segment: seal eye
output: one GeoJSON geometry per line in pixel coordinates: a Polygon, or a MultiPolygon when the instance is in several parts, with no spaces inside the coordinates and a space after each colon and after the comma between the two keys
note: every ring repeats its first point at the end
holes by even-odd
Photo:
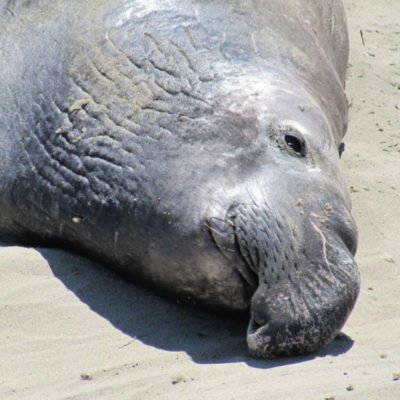
{"type": "Polygon", "coordinates": [[[296,137],[292,135],[286,134],[284,137],[287,146],[292,150],[298,155],[304,157],[305,155],[305,143],[296,137]]]}
{"type": "Polygon", "coordinates": [[[338,147],[339,157],[341,158],[342,155],[345,149],[345,145],[344,143],[340,143],[338,147]]]}

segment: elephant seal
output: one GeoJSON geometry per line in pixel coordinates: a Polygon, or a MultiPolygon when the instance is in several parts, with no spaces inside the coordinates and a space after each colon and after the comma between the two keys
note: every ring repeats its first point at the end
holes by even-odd
{"type": "Polygon", "coordinates": [[[356,227],[349,212],[350,200],[339,162],[338,148],[346,130],[347,106],[344,87],[348,50],[346,21],[341,0],[295,0],[209,1],[187,0],[87,0],[1,0],[0,5],[0,160],[0,236],[13,241],[67,246],[106,263],[122,273],[174,297],[233,312],[251,311],[247,339],[250,354],[266,358],[315,352],[336,337],[355,303],[359,290],[359,276],[353,256],[356,250],[356,227]]]}

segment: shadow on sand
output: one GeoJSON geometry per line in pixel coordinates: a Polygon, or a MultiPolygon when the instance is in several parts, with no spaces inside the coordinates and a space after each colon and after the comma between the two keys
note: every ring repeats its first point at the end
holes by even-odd
{"type": "Polygon", "coordinates": [[[245,337],[247,321],[216,314],[197,308],[180,305],[154,294],[125,280],[116,274],[83,257],[62,250],[45,248],[35,248],[46,259],[54,275],[58,279],[84,303],[92,310],[107,320],[116,328],[132,338],[150,346],[169,351],[184,351],[197,363],[232,363],[243,362],[252,367],[266,369],[308,361],[318,357],[336,356],[346,352],[352,347],[353,341],[347,337],[335,341],[321,351],[318,355],[274,360],[259,360],[248,356],[245,337]]]}

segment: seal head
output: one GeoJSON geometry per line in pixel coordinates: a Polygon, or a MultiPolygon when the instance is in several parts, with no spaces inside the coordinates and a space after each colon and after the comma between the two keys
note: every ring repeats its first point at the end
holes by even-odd
{"type": "MultiPolygon", "coordinates": [[[[247,341],[251,354],[262,357],[270,357],[312,353],[331,341],[340,331],[355,303],[359,290],[359,274],[353,257],[357,246],[357,230],[349,212],[350,204],[338,161],[339,155],[331,132],[318,107],[313,107],[311,99],[307,111],[294,121],[283,111],[292,109],[297,96],[282,86],[267,96],[247,96],[247,103],[254,101],[253,106],[259,110],[267,106],[268,122],[264,122],[264,154],[252,157],[254,164],[260,159],[268,160],[268,166],[259,166],[242,178],[241,191],[236,192],[235,200],[219,216],[217,210],[208,220],[211,235],[217,247],[239,272],[248,286],[254,290],[250,304],[251,317],[247,334],[247,341]],[[273,98],[275,104],[269,104],[273,98]]],[[[303,92],[303,101],[308,96],[303,92]]]]}

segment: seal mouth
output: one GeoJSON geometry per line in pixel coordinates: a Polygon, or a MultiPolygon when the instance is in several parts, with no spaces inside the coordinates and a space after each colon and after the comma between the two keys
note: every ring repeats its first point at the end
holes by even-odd
{"type": "Polygon", "coordinates": [[[251,317],[249,323],[247,330],[247,341],[250,352],[254,354],[258,353],[258,352],[262,354],[266,354],[272,340],[272,338],[268,332],[270,325],[267,323],[263,325],[258,324],[253,317],[251,317]]]}
{"type": "Polygon", "coordinates": [[[212,238],[215,244],[219,250],[230,263],[235,268],[246,285],[253,293],[258,285],[258,275],[255,270],[249,267],[247,262],[244,257],[239,245],[237,236],[235,219],[232,213],[233,207],[230,208],[225,219],[211,217],[207,219],[207,227],[212,238]]]}

